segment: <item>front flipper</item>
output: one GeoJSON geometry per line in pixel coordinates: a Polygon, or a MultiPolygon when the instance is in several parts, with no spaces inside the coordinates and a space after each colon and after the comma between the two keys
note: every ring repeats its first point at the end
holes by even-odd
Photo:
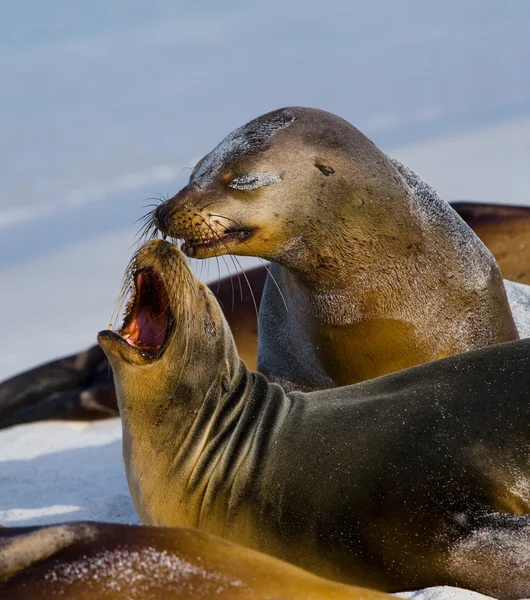
{"type": "Polygon", "coordinates": [[[51,362],[11,378],[0,385],[0,429],[14,425],[49,419],[95,420],[118,415],[117,407],[111,370],[104,353],[97,345],[84,352],[51,362]]]}

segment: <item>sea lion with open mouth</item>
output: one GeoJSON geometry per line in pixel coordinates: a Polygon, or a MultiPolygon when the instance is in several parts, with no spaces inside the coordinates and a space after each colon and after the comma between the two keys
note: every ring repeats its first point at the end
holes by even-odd
{"type": "Polygon", "coordinates": [[[382,153],[372,142],[348,122],[326,111],[300,107],[288,107],[263,115],[232,132],[195,166],[187,186],[154,210],[154,223],[164,235],[185,240],[183,251],[190,256],[204,258],[227,253],[258,256],[273,261],[260,308],[258,369],[276,380],[297,389],[321,389],[353,383],[454,354],[518,338],[499,268],[490,252],[450,206],[413,171],[382,153]]]}
{"type": "MultiPolygon", "coordinates": [[[[100,347],[96,345],[83,352],[50,362],[10,378],[0,383],[0,429],[20,424],[47,419],[95,420],[113,417],[119,415],[111,369],[107,359],[100,347]]],[[[239,355],[251,369],[256,369],[258,330],[257,314],[264,286],[267,266],[249,268],[242,274],[238,273],[209,284],[210,288],[221,305],[235,339],[239,355]]]]}
{"type": "Polygon", "coordinates": [[[127,477],[134,503],[144,524],[192,526],[290,561],[320,575],[348,583],[392,591],[438,585],[456,585],[506,599],[530,595],[530,516],[530,425],[530,340],[501,344],[430,363],[348,387],[310,393],[287,392],[261,374],[250,372],[239,358],[228,325],[211,291],[190,273],[185,259],[176,246],[160,240],[145,244],[133,259],[127,276],[133,290],[120,331],[101,331],[97,339],[112,364],[123,425],[123,450],[127,477]]]}
{"type": "Polygon", "coordinates": [[[93,522],[89,523],[69,523],[44,527],[8,528],[0,531],[0,597],[5,600],[45,600],[59,597],[66,600],[267,600],[274,598],[285,600],[390,600],[389,596],[375,591],[347,586],[325,580],[279,560],[198,531],[187,529],[144,527],[93,522]]]}

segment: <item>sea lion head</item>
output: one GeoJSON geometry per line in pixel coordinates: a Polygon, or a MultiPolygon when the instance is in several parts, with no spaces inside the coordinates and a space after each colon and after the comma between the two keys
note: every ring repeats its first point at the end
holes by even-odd
{"type": "Polygon", "coordinates": [[[219,305],[210,289],[195,277],[189,269],[186,259],[176,245],[160,240],[153,240],[143,245],[131,260],[124,279],[124,293],[132,293],[125,311],[123,324],[120,329],[100,331],[98,341],[110,361],[115,377],[119,397],[135,398],[162,397],[167,400],[175,389],[181,395],[188,392],[200,397],[205,395],[212,385],[224,385],[233,375],[239,361],[230,329],[219,305]]]}
{"type": "Polygon", "coordinates": [[[202,258],[223,254],[255,255],[281,262],[283,257],[302,247],[312,249],[318,254],[317,247],[325,246],[326,230],[337,239],[345,236],[342,231],[346,220],[352,237],[367,238],[384,235],[380,222],[394,198],[406,194],[406,187],[388,158],[367,138],[351,124],[337,116],[321,110],[299,107],[288,107],[260,116],[232,132],[194,167],[188,184],[174,196],[157,207],[153,214],[155,226],[169,237],[185,239],[183,250],[187,255],[202,258]]]}

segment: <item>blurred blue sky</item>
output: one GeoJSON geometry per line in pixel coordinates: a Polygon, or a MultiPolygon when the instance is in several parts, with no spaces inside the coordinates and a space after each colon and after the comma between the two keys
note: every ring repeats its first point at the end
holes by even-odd
{"type": "Polygon", "coordinates": [[[117,0],[74,2],[70,0],[3,0],[0,4],[0,286],[0,311],[19,329],[28,308],[19,303],[29,295],[39,295],[38,310],[45,311],[48,327],[42,332],[50,346],[31,356],[22,338],[12,343],[12,353],[0,367],[0,376],[35,359],[78,349],[75,344],[93,342],[102,315],[90,312],[96,303],[110,313],[110,300],[89,295],[88,289],[99,291],[118,275],[135,233],[134,223],[150,197],[175,193],[188,176],[190,167],[235,127],[264,112],[285,105],[298,104],[331,110],[355,124],[384,150],[405,161],[450,198],[526,203],[530,149],[530,1],[450,0],[441,3],[422,0],[235,1],[204,0],[200,2],[117,0]],[[87,322],[77,323],[75,332],[57,339],[57,326],[48,324],[54,310],[65,323],[82,306],[87,322]],[[72,282],[58,300],[55,291],[66,275],[72,282]],[[74,278],[95,268],[99,270],[90,282],[74,278]],[[72,258],[69,268],[63,261],[66,249],[72,258]]]}
{"type": "Polygon", "coordinates": [[[202,2],[93,0],[86,3],[63,0],[3,0],[0,10],[1,143],[0,148],[0,261],[6,263],[9,248],[17,261],[75,239],[133,223],[149,196],[175,192],[192,164],[234,127],[259,114],[283,105],[300,104],[329,109],[354,123],[385,149],[530,114],[530,2],[473,0],[434,2],[419,0],[296,2],[272,0],[259,3],[207,0],[202,2]]]}

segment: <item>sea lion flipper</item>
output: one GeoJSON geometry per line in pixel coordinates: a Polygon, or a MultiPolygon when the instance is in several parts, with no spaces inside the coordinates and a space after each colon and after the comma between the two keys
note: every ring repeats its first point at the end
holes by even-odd
{"type": "Polygon", "coordinates": [[[63,549],[71,545],[77,539],[92,539],[95,535],[95,530],[90,524],[80,523],[72,525],[67,524],[47,527],[37,528],[31,531],[5,528],[0,533],[0,582],[6,581],[21,571],[48,558],[63,549]]]}
{"type": "Polygon", "coordinates": [[[101,419],[118,414],[111,372],[106,358],[97,345],[86,351],[47,363],[11,378],[0,384],[0,429],[14,425],[47,419],[101,419]],[[87,392],[98,401],[88,401],[87,392]]]}
{"type": "Polygon", "coordinates": [[[466,202],[454,202],[450,205],[477,234],[492,253],[499,265],[504,278],[526,284],[530,284],[530,207],[466,202]]]}

